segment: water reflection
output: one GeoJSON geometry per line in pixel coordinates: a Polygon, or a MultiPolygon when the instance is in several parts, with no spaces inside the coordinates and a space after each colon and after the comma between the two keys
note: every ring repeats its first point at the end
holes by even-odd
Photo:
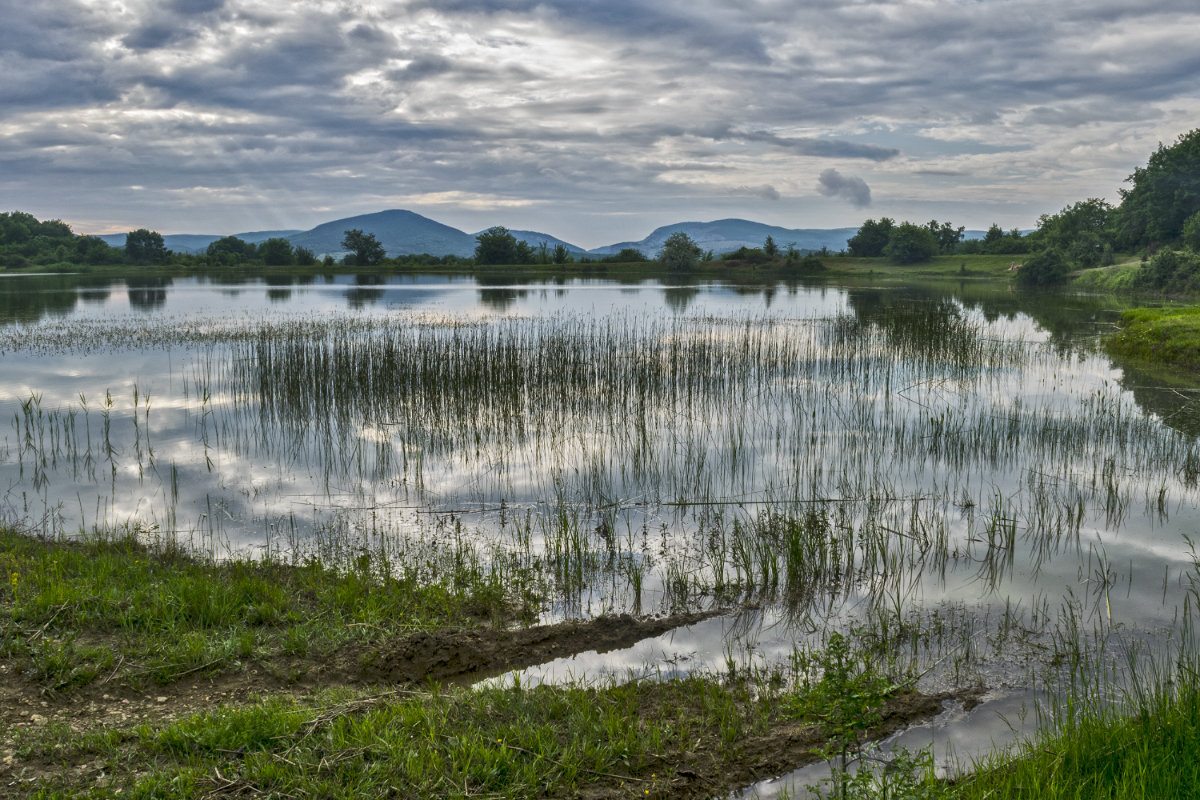
{"type": "Polygon", "coordinates": [[[130,307],[146,312],[158,310],[165,305],[167,298],[167,290],[172,284],[172,279],[163,277],[157,278],[127,278],[125,282],[127,289],[127,296],[130,307]]]}

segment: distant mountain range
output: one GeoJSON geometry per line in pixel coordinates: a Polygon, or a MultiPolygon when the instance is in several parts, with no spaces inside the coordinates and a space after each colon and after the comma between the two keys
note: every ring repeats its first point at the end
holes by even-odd
{"type": "MultiPolygon", "coordinates": [[[[383,245],[389,256],[420,254],[470,256],[474,254],[477,233],[468,233],[407,210],[394,209],[329,221],[308,230],[279,230],[231,234],[251,243],[259,243],[270,238],[287,238],[294,246],[307,248],[319,256],[344,253],[341,243],[345,230],[360,229],[375,236],[383,245]]],[[[627,248],[637,249],[650,258],[654,258],[670,235],[677,232],[686,233],[704,249],[719,255],[743,247],[761,247],[768,235],[782,248],[793,246],[800,251],[842,250],[858,228],[812,229],[791,229],[740,219],[726,219],[709,222],[682,222],[658,228],[642,240],[623,242],[587,250],[548,234],[534,231],[510,230],[514,236],[536,248],[544,243],[550,249],[561,243],[575,255],[610,255],[627,248]]],[[[162,237],[168,249],[183,253],[202,253],[213,242],[228,234],[167,234],[162,237]]],[[[125,241],[125,233],[99,236],[110,245],[121,247],[125,241]]],[[[967,231],[967,238],[982,238],[983,231],[967,231]]]]}

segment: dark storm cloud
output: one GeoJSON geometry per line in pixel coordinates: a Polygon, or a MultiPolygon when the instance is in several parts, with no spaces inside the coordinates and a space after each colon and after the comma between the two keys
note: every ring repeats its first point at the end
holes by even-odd
{"type": "Polygon", "coordinates": [[[871,192],[869,187],[863,179],[853,176],[843,176],[835,169],[831,168],[825,170],[820,174],[817,188],[819,193],[825,196],[844,199],[857,208],[863,208],[869,206],[871,202],[871,192]]]}
{"type": "Polygon", "coordinates": [[[224,0],[172,0],[167,5],[173,10],[181,14],[189,15],[192,14],[204,14],[221,9],[225,4],[224,0]]]}
{"type": "Polygon", "coordinates": [[[830,139],[818,139],[785,137],[763,132],[746,132],[737,135],[748,141],[762,142],[789,149],[805,155],[827,158],[843,158],[866,159],[877,161],[885,161],[900,155],[900,150],[830,139]]]}

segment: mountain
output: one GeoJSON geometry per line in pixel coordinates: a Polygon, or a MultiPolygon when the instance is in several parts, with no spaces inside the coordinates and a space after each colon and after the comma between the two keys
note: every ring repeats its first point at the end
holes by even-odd
{"type": "MultiPolygon", "coordinates": [[[[203,253],[211,243],[223,237],[225,235],[197,234],[164,234],[163,238],[165,246],[171,251],[190,254],[203,253]]],[[[232,234],[247,242],[257,244],[271,238],[286,238],[303,232],[297,229],[261,231],[232,234]]],[[[96,237],[115,247],[124,247],[126,233],[100,235],[96,237]]]]}
{"type": "Polygon", "coordinates": [[[859,228],[817,229],[789,229],[741,219],[725,219],[709,222],[683,222],[661,227],[640,241],[622,242],[594,249],[588,252],[598,255],[614,254],[625,248],[634,248],[653,258],[663,246],[670,235],[679,232],[687,233],[703,250],[711,250],[717,255],[743,247],[760,248],[769,234],[781,249],[793,246],[800,250],[818,251],[824,247],[836,252],[846,248],[846,241],[856,233],[859,228]]]}
{"type": "Polygon", "coordinates": [[[407,210],[395,209],[345,218],[324,223],[310,230],[288,237],[294,246],[307,248],[319,255],[330,253],[336,254],[346,252],[341,243],[347,230],[358,229],[375,236],[389,256],[427,253],[438,256],[449,254],[464,256],[473,255],[476,244],[475,236],[407,210]]]}

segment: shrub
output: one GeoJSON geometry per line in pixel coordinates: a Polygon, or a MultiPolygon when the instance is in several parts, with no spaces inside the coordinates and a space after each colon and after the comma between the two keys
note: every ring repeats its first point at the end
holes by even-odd
{"type": "Polygon", "coordinates": [[[1068,264],[1061,251],[1056,248],[1050,248],[1036,253],[1026,260],[1018,273],[1017,278],[1018,283],[1023,286],[1045,286],[1062,282],[1066,277],[1069,271],[1068,264]]]}

